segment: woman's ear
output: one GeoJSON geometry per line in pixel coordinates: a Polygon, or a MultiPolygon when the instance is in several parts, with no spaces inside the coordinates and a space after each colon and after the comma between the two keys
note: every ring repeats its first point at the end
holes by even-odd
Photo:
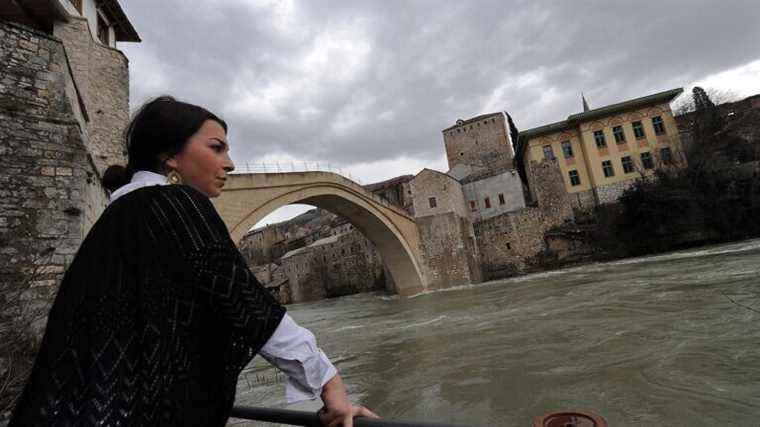
{"type": "Polygon", "coordinates": [[[171,156],[166,158],[163,163],[165,167],[171,170],[175,170],[178,168],[178,164],[177,160],[175,156],[171,156]]]}

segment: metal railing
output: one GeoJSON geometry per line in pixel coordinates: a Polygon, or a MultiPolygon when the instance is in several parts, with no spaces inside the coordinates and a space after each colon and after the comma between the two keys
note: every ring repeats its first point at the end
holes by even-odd
{"type": "MultiPolygon", "coordinates": [[[[312,412],[242,406],[235,406],[231,413],[231,417],[241,419],[283,424],[310,427],[321,427],[323,426],[317,414],[312,412]]],[[[359,417],[354,419],[354,427],[465,427],[460,425],[456,425],[439,423],[403,421],[399,420],[377,419],[359,417]]]]}
{"type": "Polygon", "coordinates": [[[235,164],[235,170],[231,173],[235,174],[246,173],[277,173],[317,171],[322,172],[333,172],[348,178],[355,182],[363,184],[357,177],[352,176],[350,172],[346,170],[328,162],[286,161],[281,162],[239,162],[235,164]]]}

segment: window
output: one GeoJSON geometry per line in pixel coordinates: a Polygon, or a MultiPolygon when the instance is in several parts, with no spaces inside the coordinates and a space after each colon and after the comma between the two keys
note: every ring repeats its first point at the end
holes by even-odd
{"type": "Polygon", "coordinates": [[[660,157],[663,162],[671,162],[672,160],[672,153],[670,147],[662,147],[660,151],[660,157]]]}
{"type": "Polygon", "coordinates": [[[554,154],[550,145],[544,145],[543,148],[544,158],[548,160],[554,160],[555,158],[554,154]]]}
{"type": "Polygon", "coordinates": [[[653,169],[654,166],[652,157],[650,152],[644,152],[642,153],[641,154],[641,159],[642,165],[644,169],[653,169]]]}
{"type": "Polygon", "coordinates": [[[505,203],[505,199],[504,194],[500,194],[502,193],[498,194],[499,202],[500,205],[504,205],[505,203]]]}
{"type": "Polygon", "coordinates": [[[106,22],[103,18],[100,13],[98,13],[97,22],[97,31],[98,39],[105,45],[109,45],[109,35],[108,26],[106,22]]]}
{"type": "Polygon", "coordinates": [[[635,138],[638,140],[646,138],[645,132],[642,123],[639,121],[637,121],[632,123],[633,130],[635,138]]]}
{"type": "Polygon", "coordinates": [[[490,198],[488,197],[487,196],[484,200],[485,207],[486,209],[491,208],[490,198]]]}
{"type": "Polygon", "coordinates": [[[606,140],[604,134],[602,130],[596,130],[598,131],[594,131],[594,137],[596,144],[597,148],[601,149],[606,147],[606,140]]]}
{"type": "Polygon", "coordinates": [[[566,159],[573,158],[574,156],[572,145],[570,141],[563,141],[561,144],[563,155],[566,159]]]}
{"type": "Polygon", "coordinates": [[[621,161],[624,173],[630,173],[634,172],[634,166],[632,160],[630,156],[626,156],[621,158],[621,161]]]}
{"type": "Polygon", "coordinates": [[[666,133],[662,119],[660,116],[656,116],[651,119],[652,120],[652,124],[656,135],[661,135],[666,133]]]}
{"type": "Polygon", "coordinates": [[[436,208],[437,206],[437,202],[435,197],[431,197],[428,199],[429,203],[429,207],[432,208],[436,208]]]}
{"type": "Polygon", "coordinates": [[[568,173],[571,185],[576,186],[580,185],[580,179],[579,174],[577,170],[570,170],[568,173]]]}
{"type": "Polygon", "coordinates": [[[613,129],[613,133],[615,140],[616,144],[623,144],[626,142],[625,137],[622,126],[614,126],[613,129]]]}
{"type": "Polygon", "coordinates": [[[471,211],[476,211],[477,209],[476,201],[470,201],[470,207],[471,211]]]}
{"type": "Polygon", "coordinates": [[[604,176],[609,178],[614,176],[614,170],[611,161],[607,160],[602,162],[602,167],[604,174],[604,176]]]}

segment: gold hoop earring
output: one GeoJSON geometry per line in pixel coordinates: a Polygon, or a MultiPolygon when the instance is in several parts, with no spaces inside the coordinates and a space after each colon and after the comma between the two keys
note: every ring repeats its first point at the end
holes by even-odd
{"type": "Polygon", "coordinates": [[[183,182],[181,175],[175,170],[171,170],[167,175],[168,181],[172,184],[182,184],[183,182]]]}

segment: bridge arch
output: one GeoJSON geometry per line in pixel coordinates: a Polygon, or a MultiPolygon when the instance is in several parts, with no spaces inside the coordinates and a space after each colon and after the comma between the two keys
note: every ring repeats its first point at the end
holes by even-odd
{"type": "Polygon", "coordinates": [[[404,211],[373,194],[354,182],[334,173],[326,172],[293,172],[287,173],[230,174],[222,194],[213,202],[228,227],[234,241],[239,242],[248,230],[270,213],[283,206],[298,203],[313,205],[344,217],[377,247],[396,285],[396,292],[404,296],[418,293],[425,289],[425,282],[421,263],[419,234],[414,219],[404,211]]]}

